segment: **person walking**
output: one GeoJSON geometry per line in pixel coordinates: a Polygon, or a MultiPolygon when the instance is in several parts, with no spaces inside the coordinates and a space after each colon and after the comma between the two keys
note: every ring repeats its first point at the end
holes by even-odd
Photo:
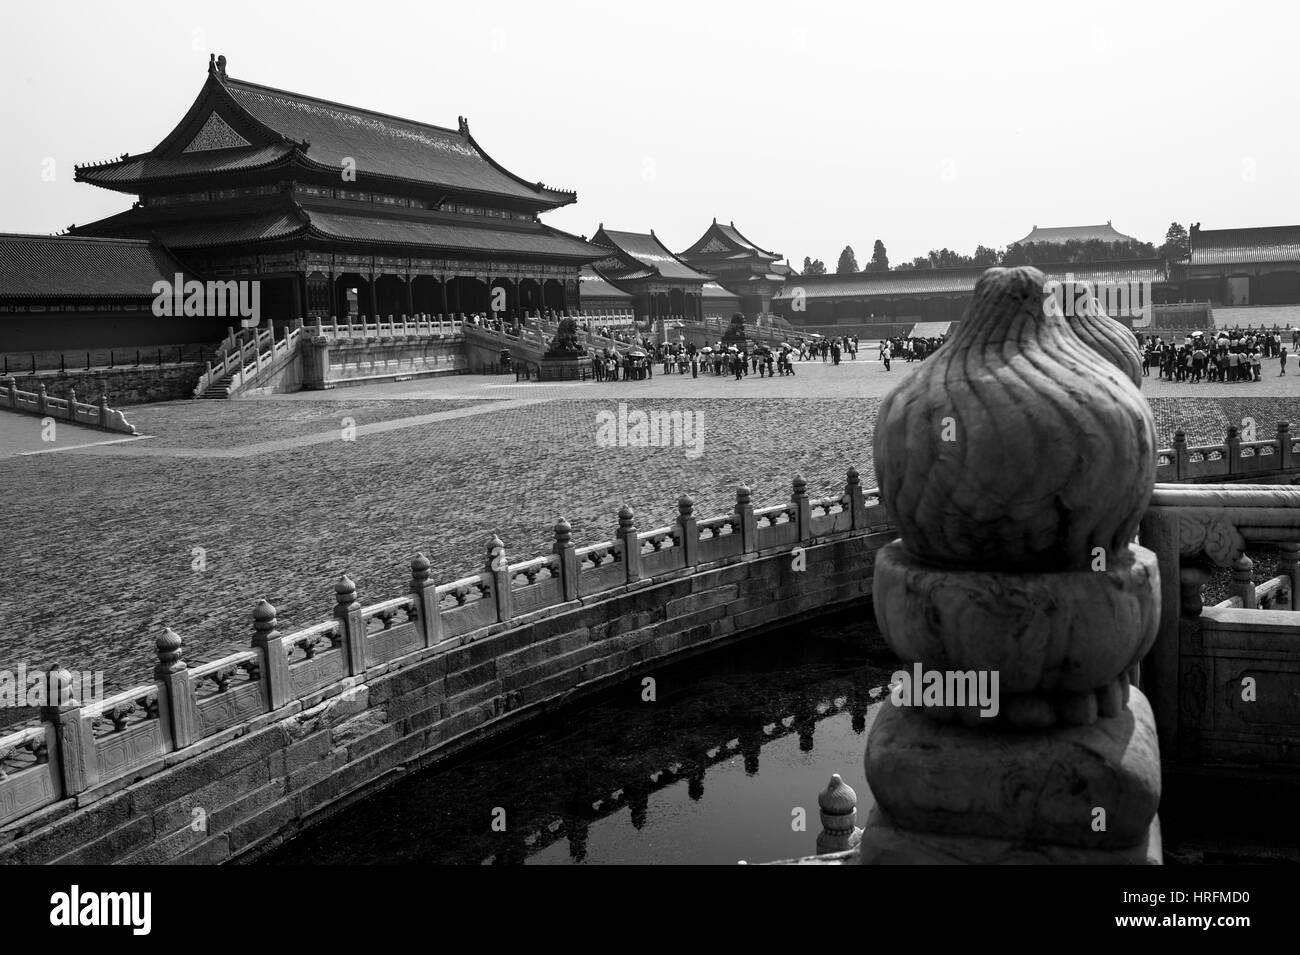
{"type": "Polygon", "coordinates": [[[1284,376],[1286,373],[1285,369],[1288,356],[1288,350],[1284,344],[1280,351],[1280,371],[1279,376],[1284,376]]]}

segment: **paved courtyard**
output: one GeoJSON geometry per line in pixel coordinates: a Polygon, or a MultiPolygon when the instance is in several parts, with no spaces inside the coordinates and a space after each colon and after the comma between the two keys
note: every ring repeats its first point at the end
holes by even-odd
{"type": "MultiPolygon", "coordinates": [[[[692,494],[701,517],[730,510],[736,485],[748,482],[759,505],[787,500],[791,475],[802,471],[816,495],[838,494],[851,464],[872,484],[871,437],[880,397],[919,366],[858,361],[836,367],[817,362],[799,364],[793,379],[657,376],[645,382],[516,384],[512,376],[463,376],[226,402],[178,402],[129,408],[128,417],[146,437],[130,441],[60,424],[57,443],[41,442],[39,418],[0,413],[0,498],[6,502],[0,548],[8,592],[0,610],[0,668],[60,664],[82,670],[103,669],[112,688],[148,679],[153,641],[165,625],[183,635],[188,660],[205,661],[249,644],[253,603],[264,596],[279,609],[281,630],[317,622],[330,614],[335,579],[347,571],[367,603],[405,592],[411,555],[422,549],[444,582],[479,568],[490,536],[499,533],[513,559],[549,550],[553,521],[567,516],[580,544],[611,538],[620,504],[630,503],[643,530],[670,522],[678,493],[692,494]],[[702,454],[683,447],[602,447],[597,440],[600,412],[617,412],[620,400],[636,411],[691,411],[703,425],[702,454]]],[[[1300,375],[1252,384],[1190,386],[1144,381],[1166,447],[1180,425],[1193,443],[1220,440],[1227,425],[1253,416],[1263,437],[1280,418],[1300,422],[1300,375]]]]}

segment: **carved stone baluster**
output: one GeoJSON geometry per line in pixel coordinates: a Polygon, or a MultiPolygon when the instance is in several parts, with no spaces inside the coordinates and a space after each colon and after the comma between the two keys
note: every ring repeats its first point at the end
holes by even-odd
{"type": "Polygon", "coordinates": [[[441,641],[441,620],[439,610],[439,599],[436,592],[436,586],[430,579],[430,562],[422,553],[418,553],[411,562],[412,578],[411,590],[415,598],[416,615],[426,648],[434,645],[441,641]]]}
{"type": "Polygon", "coordinates": [[[637,582],[641,577],[641,547],[636,526],[634,513],[629,505],[624,504],[619,508],[617,538],[621,545],[627,584],[637,582]]]}
{"type": "Polygon", "coordinates": [[[683,560],[686,567],[694,566],[697,562],[699,539],[698,524],[694,516],[693,499],[688,495],[684,494],[679,497],[678,504],[678,514],[676,518],[681,544],[683,548],[683,560]]]}
{"type": "Polygon", "coordinates": [[[288,704],[292,697],[288,657],[276,627],[276,609],[264,599],[258,602],[253,615],[255,632],[251,645],[261,653],[261,682],[268,709],[274,710],[288,704]]]}
{"type": "Polygon", "coordinates": [[[508,622],[512,615],[512,576],[509,571],[509,563],[503,543],[495,534],[488,544],[487,570],[495,600],[498,622],[508,622]]]}
{"type": "Polygon", "coordinates": [[[811,505],[807,493],[807,483],[800,473],[793,477],[791,502],[796,506],[797,538],[801,543],[811,538],[812,531],[812,522],[811,505]]]}
{"type": "Polygon", "coordinates": [[[755,518],[751,489],[746,485],[742,485],[737,488],[737,499],[735,508],[737,529],[741,536],[743,553],[750,553],[757,550],[757,524],[755,518]]]}
{"type": "Polygon", "coordinates": [[[563,597],[564,602],[576,600],[578,595],[578,577],[580,572],[576,556],[576,549],[573,543],[571,526],[566,519],[560,518],[553,527],[555,541],[552,551],[558,558],[563,597]]]}
{"type": "Polygon", "coordinates": [[[1257,604],[1253,574],[1254,562],[1247,556],[1243,554],[1234,561],[1232,566],[1233,588],[1236,596],[1240,597],[1243,609],[1257,609],[1257,604]]]}
{"type": "Polygon", "coordinates": [[[161,722],[171,736],[173,750],[189,746],[198,736],[199,728],[197,706],[186,665],[182,658],[183,640],[170,628],[166,628],[156,641],[158,661],[153,671],[157,685],[161,722]]]}
{"type": "Polygon", "coordinates": [[[1279,563],[1279,572],[1288,576],[1290,581],[1289,588],[1289,604],[1276,608],[1281,609],[1295,610],[1300,607],[1300,543],[1292,542],[1285,542],[1278,545],[1281,552],[1279,563]]]}

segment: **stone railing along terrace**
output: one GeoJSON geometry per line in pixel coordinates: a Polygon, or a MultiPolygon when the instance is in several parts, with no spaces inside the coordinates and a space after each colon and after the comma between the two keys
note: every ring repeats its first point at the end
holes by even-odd
{"type": "Polygon", "coordinates": [[[19,389],[15,379],[10,378],[5,386],[0,389],[0,407],[20,412],[131,435],[139,434],[122,412],[108,407],[106,396],[102,395],[96,405],[77,400],[75,390],[71,391],[67,399],[47,396],[44,384],[39,385],[36,392],[27,392],[19,389]]]}
{"type": "Polygon", "coordinates": [[[334,584],[335,604],[329,620],[287,634],[277,631],[275,609],[263,599],[254,608],[250,649],[199,665],[185,661],[182,637],[168,629],[158,637],[155,681],[85,705],[69,696],[70,676],[56,672],[59,697],[42,710],[42,724],[0,738],[0,862],[219,860],[250,852],[351,791],[374,782],[396,767],[438,755],[670,655],[696,651],[747,631],[869,595],[871,555],[894,534],[876,493],[851,470],[842,496],[812,499],[797,476],[790,501],[756,508],[742,486],[732,513],[700,519],[684,495],[672,523],[642,531],[624,506],[613,540],[576,547],[567,522],[557,522],[552,553],[520,561],[509,561],[502,541],[492,538],[484,566],[453,582],[434,582],[422,554],[412,559],[410,591],[365,604],[346,575],[334,584]],[[189,804],[207,806],[211,826],[203,833],[190,832],[189,804]]]}

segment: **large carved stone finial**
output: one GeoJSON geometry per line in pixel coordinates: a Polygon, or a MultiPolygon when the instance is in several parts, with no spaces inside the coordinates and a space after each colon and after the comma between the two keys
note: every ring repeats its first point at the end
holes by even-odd
{"type": "Polygon", "coordinates": [[[1135,535],[1154,483],[1156,441],[1153,417],[1138,390],[1112,366],[1102,365],[1063,321],[1044,310],[1044,275],[1035,268],[989,269],[977,285],[970,308],[951,340],[882,402],[874,434],[874,457],[880,492],[896,519],[908,552],[936,563],[1021,568],[1089,567],[1097,546],[1112,554],[1122,550],[1135,535]]]}
{"type": "Polygon", "coordinates": [[[1083,343],[1059,311],[1045,306],[1043,273],[1022,268],[990,270],[980,279],[966,317],[948,344],[883,400],[876,427],[875,464],[881,492],[902,533],[875,557],[873,589],[875,617],[887,641],[905,663],[870,732],[865,764],[875,802],[861,845],[862,861],[1123,863],[1159,861],[1160,756],[1149,703],[1127,676],[1154,642],[1160,614],[1159,571],[1154,553],[1131,542],[1155,484],[1155,433],[1151,410],[1126,375],[1083,343]]]}

